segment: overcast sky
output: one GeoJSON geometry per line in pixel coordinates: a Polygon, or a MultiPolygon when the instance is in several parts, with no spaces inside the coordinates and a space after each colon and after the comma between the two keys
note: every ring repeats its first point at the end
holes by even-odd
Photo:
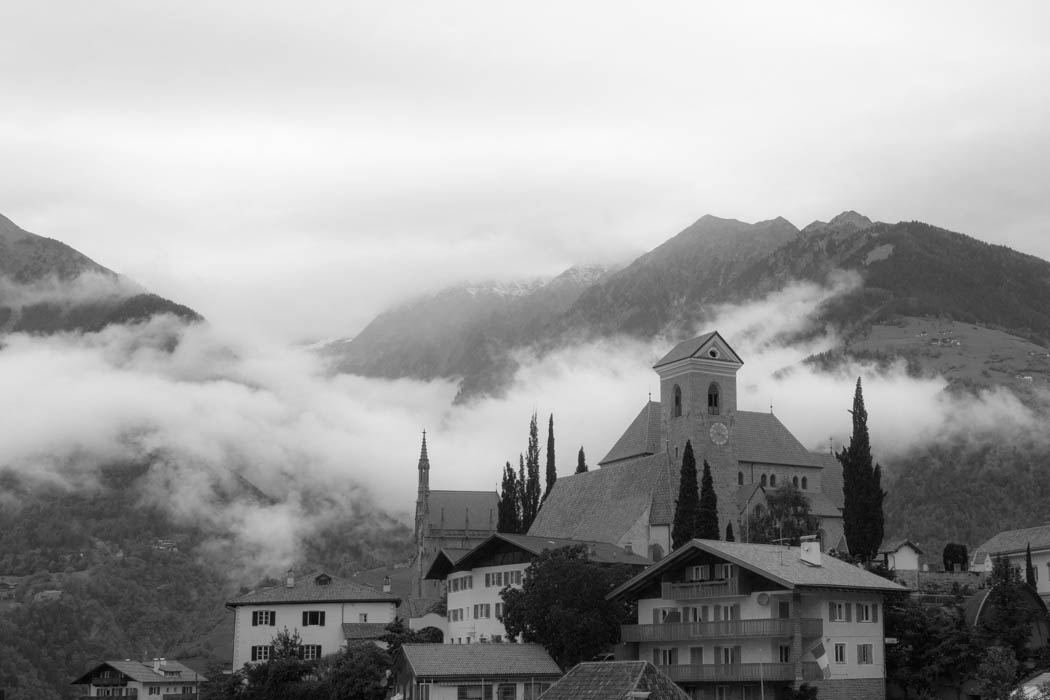
{"type": "Polygon", "coordinates": [[[851,208],[884,222],[917,219],[1050,258],[1050,181],[1050,6],[1044,2],[844,3],[410,2],[60,2],[7,0],[0,5],[0,211],[28,230],[65,241],[101,263],[232,328],[264,329],[285,340],[352,335],[378,311],[407,295],[466,278],[553,274],[574,263],[617,260],[653,247],[706,213],[752,221],[784,216],[800,227],[851,208]]]}

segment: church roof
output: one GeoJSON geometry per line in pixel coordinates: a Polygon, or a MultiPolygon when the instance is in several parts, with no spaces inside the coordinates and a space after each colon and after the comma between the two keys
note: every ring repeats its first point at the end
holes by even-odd
{"type": "Polygon", "coordinates": [[[431,490],[429,494],[429,527],[433,530],[437,529],[452,530],[481,530],[494,531],[496,526],[498,496],[495,491],[465,491],[431,490]]]}
{"type": "Polygon", "coordinates": [[[640,520],[651,517],[658,508],[663,513],[673,513],[673,501],[666,486],[668,467],[666,454],[645,457],[558,479],[540,509],[528,533],[532,536],[566,538],[616,543],[640,520]],[[657,503],[657,494],[662,496],[657,503]]]}
{"type": "Polygon", "coordinates": [[[680,342],[654,365],[654,369],[675,362],[695,357],[711,341],[717,339],[718,345],[728,353],[729,357],[719,359],[736,363],[743,364],[742,360],[716,330],[703,335],[680,342]]]}
{"type": "Polygon", "coordinates": [[[634,457],[658,453],[662,451],[661,438],[661,406],[659,402],[649,401],[603,459],[599,461],[599,465],[605,465],[634,457]]]}
{"type": "Polygon", "coordinates": [[[748,462],[805,466],[823,466],[822,460],[816,455],[808,451],[780,421],[774,414],[762,412],[737,411],[731,430],[737,461],[748,462]]]}

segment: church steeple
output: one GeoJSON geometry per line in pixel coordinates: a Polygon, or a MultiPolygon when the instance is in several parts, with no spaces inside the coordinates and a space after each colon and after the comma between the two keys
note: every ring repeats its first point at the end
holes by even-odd
{"type": "Polygon", "coordinates": [[[424,429],[418,465],[418,485],[415,522],[416,565],[417,571],[415,591],[415,596],[422,596],[422,585],[426,538],[429,530],[429,471],[430,467],[426,441],[426,433],[424,429]]]}
{"type": "Polygon", "coordinates": [[[425,429],[422,435],[422,441],[420,455],[418,465],[418,490],[417,501],[425,498],[429,493],[429,471],[430,467],[427,450],[426,435],[425,429]]]}

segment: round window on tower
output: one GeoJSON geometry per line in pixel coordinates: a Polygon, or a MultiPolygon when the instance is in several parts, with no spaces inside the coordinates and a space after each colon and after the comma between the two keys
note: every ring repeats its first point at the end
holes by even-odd
{"type": "Polygon", "coordinates": [[[719,356],[719,353],[717,349],[711,348],[708,353],[711,358],[715,358],[716,360],[719,356]]]}

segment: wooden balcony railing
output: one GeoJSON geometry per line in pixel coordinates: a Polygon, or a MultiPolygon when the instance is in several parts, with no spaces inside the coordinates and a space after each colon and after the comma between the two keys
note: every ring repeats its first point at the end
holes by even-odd
{"type": "Polygon", "coordinates": [[[675,583],[662,583],[662,597],[667,600],[682,601],[740,595],[739,579],[735,578],[717,580],[675,583]]]}
{"type": "MultiPolygon", "coordinates": [[[[766,618],[712,622],[672,623],[637,625],[626,625],[621,627],[621,642],[663,642],[687,640],[761,637],[762,638],[790,638],[794,633],[793,620],[778,618],[766,618]]],[[[819,618],[802,618],[801,623],[801,630],[803,638],[814,638],[823,635],[823,621],[819,618]]]]}
{"type": "MultiPolygon", "coordinates": [[[[795,663],[741,663],[739,664],[683,664],[657,667],[674,681],[679,683],[698,682],[748,682],[771,681],[795,681],[795,663]]],[[[821,672],[817,663],[807,662],[803,664],[803,680],[816,680],[822,678],[821,672]]]]}

